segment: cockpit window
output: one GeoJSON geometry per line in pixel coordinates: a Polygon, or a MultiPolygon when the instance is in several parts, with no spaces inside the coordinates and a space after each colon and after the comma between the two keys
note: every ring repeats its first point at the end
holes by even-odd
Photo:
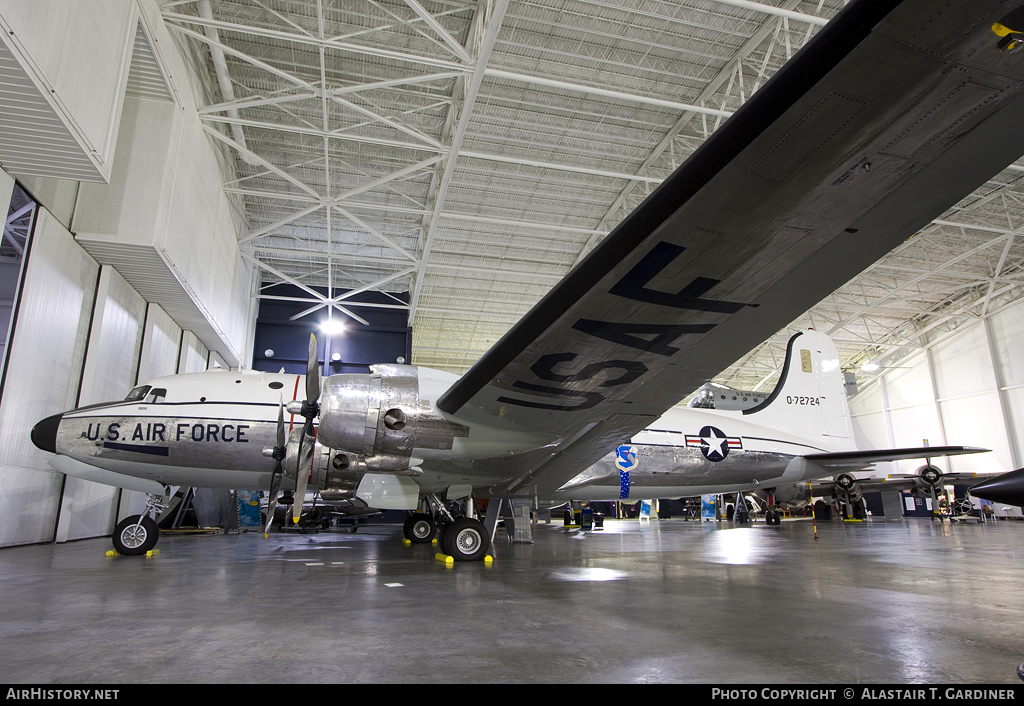
{"type": "Polygon", "coordinates": [[[124,401],[132,402],[133,401],[138,401],[144,399],[147,393],[151,388],[151,386],[143,385],[135,388],[128,394],[124,401]]]}
{"type": "Polygon", "coordinates": [[[153,388],[146,397],[146,401],[149,403],[153,403],[157,404],[163,402],[168,391],[164,388],[153,388]]]}
{"type": "Polygon", "coordinates": [[[692,397],[688,404],[688,407],[693,408],[715,409],[715,399],[714,392],[708,389],[701,389],[692,397]]]}

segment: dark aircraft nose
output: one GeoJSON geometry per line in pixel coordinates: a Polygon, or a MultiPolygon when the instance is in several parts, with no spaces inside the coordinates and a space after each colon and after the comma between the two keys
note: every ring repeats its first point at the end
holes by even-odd
{"type": "Polygon", "coordinates": [[[62,414],[57,414],[39,421],[33,428],[30,435],[32,441],[39,449],[53,453],[56,453],[56,440],[58,428],[62,418],[62,414]]]}
{"type": "Polygon", "coordinates": [[[1007,473],[970,487],[970,494],[988,500],[1016,506],[1024,506],[1024,469],[1019,469],[1007,473]]]}

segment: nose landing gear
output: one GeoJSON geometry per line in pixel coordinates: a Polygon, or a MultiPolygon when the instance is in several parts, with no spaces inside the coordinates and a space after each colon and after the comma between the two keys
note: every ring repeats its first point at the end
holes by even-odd
{"type": "Polygon", "coordinates": [[[131,556],[144,555],[156,546],[159,536],[159,530],[155,518],[159,512],[168,506],[164,499],[172,496],[171,489],[165,486],[165,494],[161,496],[151,494],[147,495],[147,506],[145,511],[140,515],[129,516],[118,523],[112,536],[112,543],[116,552],[123,555],[131,556]]]}

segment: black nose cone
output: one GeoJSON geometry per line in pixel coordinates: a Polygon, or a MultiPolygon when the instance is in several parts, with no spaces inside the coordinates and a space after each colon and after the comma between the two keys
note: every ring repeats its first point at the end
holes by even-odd
{"type": "Polygon", "coordinates": [[[1018,469],[973,486],[969,490],[972,495],[988,500],[1016,506],[1024,506],[1024,469],[1018,469]]]}
{"type": "Polygon", "coordinates": [[[57,414],[46,418],[37,423],[33,428],[31,432],[31,439],[35,446],[42,450],[52,453],[56,453],[56,440],[58,428],[62,418],[62,414],[57,414]]]}

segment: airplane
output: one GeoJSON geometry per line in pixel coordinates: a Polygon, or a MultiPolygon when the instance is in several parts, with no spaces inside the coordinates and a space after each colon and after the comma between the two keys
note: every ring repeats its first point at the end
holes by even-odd
{"type": "Polygon", "coordinates": [[[709,381],[702,386],[693,396],[686,406],[710,409],[747,409],[763,402],[768,396],[768,392],[737,390],[709,381]]]}
{"type": "MultiPolygon", "coordinates": [[[[780,378],[773,391],[758,404],[741,409],[711,409],[699,406],[675,407],[651,425],[554,492],[553,500],[628,501],[643,498],[671,498],[730,493],[753,493],[769,503],[767,519],[770,524],[778,524],[778,508],[796,509],[807,505],[816,489],[819,496],[827,486],[836,497],[859,500],[864,482],[853,474],[881,462],[988,452],[982,448],[963,446],[922,447],[861,451],[856,448],[843,375],[835,345],[826,334],[809,329],[791,336],[780,378]]],[[[943,474],[929,463],[913,478],[887,483],[888,487],[926,492],[945,483],[977,476],[973,474],[943,474]]]]}
{"type": "MultiPolygon", "coordinates": [[[[112,540],[119,551],[143,552],[157,540],[153,515],[167,485],[190,485],[289,491],[302,499],[306,485],[352,494],[373,508],[418,510],[406,525],[406,535],[423,542],[441,527],[441,548],[458,560],[481,560],[490,547],[485,525],[470,516],[454,516],[443,500],[466,498],[549,498],[626,441],[643,434],[679,401],[926,225],[1024,152],[1024,59],[1016,53],[1024,40],[1024,9],[1001,0],[951,0],[938,11],[930,0],[853,0],[834,17],[461,377],[412,365],[375,365],[368,374],[320,376],[314,340],[305,376],[221,371],[159,378],[137,388],[123,401],[76,409],[41,420],[31,432],[35,446],[55,454],[49,465],[61,472],[149,493],[147,511],[119,523],[112,540]],[[284,405],[287,394],[290,429],[285,432],[284,405]]],[[[708,488],[736,487],[756,481],[766,487],[800,481],[813,465],[840,469],[844,452],[861,465],[866,454],[818,440],[801,448],[797,429],[764,430],[755,416],[799,419],[833,408],[830,392],[776,395],[769,404],[732,422],[678,426],[711,456],[708,488]],[[763,468],[733,473],[740,448],[778,456],[763,468]]],[[[809,345],[796,347],[791,370],[838,364],[819,336],[803,332],[809,345]]],[[[838,434],[847,422],[828,415],[820,423],[827,436],[838,434]]],[[[893,449],[877,460],[902,457],[893,449]]]]}
{"type": "Polygon", "coordinates": [[[1010,505],[1024,507],[1024,469],[1018,469],[985,480],[981,483],[972,486],[968,489],[973,496],[994,502],[1010,505]]]}

